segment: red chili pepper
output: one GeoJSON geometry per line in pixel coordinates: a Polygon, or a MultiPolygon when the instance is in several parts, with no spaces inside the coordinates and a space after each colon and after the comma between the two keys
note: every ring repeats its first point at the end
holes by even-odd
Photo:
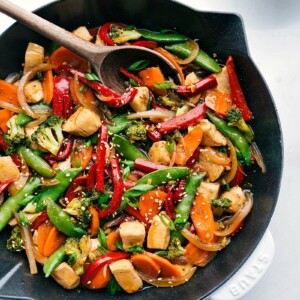
{"type": "Polygon", "coordinates": [[[88,287],[93,279],[101,268],[105,265],[109,264],[115,261],[116,261],[130,257],[130,253],[122,252],[112,252],[102,255],[97,258],[92,262],[87,270],[83,275],[81,281],[82,285],[88,287]]]}
{"type": "Polygon", "coordinates": [[[185,179],[181,179],[178,184],[176,188],[175,188],[173,193],[173,197],[172,199],[174,203],[175,203],[179,202],[182,198],[184,194],[185,190],[186,179],[185,181],[185,179]]]}
{"type": "Polygon", "coordinates": [[[19,156],[17,155],[19,154],[13,153],[11,154],[10,155],[10,156],[13,161],[18,168],[21,168],[22,166],[22,162],[19,156]]]}
{"type": "Polygon", "coordinates": [[[119,97],[115,98],[110,99],[112,100],[106,101],[104,102],[106,105],[111,107],[118,108],[123,106],[127,104],[134,98],[138,91],[136,88],[131,87],[119,97]]]}
{"type": "Polygon", "coordinates": [[[169,186],[166,199],[164,203],[165,210],[168,216],[173,220],[174,220],[176,216],[175,211],[175,207],[173,201],[173,197],[172,188],[170,187],[169,186]]]}
{"type": "Polygon", "coordinates": [[[33,231],[37,230],[40,225],[44,222],[49,219],[48,217],[47,210],[43,210],[39,216],[33,221],[32,226],[33,231]]]}
{"type": "Polygon", "coordinates": [[[138,210],[133,207],[129,205],[127,205],[125,209],[125,211],[135,218],[136,219],[142,222],[146,228],[147,229],[151,228],[150,227],[150,224],[145,218],[138,210]]]}
{"type": "Polygon", "coordinates": [[[189,97],[196,95],[205,91],[212,88],[216,87],[218,83],[217,82],[216,77],[212,75],[200,80],[192,85],[178,86],[175,93],[189,97]]]}
{"type": "Polygon", "coordinates": [[[7,189],[10,184],[14,182],[14,180],[12,179],[8,179],[6,180],[1,183],[0,184],[0,194],[1,194],[7,189]]]}
{"type": "Polygon", "coordinates": [[[235,176],[231,182],[231,186],[233,186],[240,185],[243,181],[245,177],[244,168],[244,166],[242,165],[238,165],[238,166],[235,176]]]}
{"type": "Polygon", "coordinates": [[[142,40],[144,41],[137,41],[132,43],[131,45],[134,46],[138,46],[147,48],[152,49],[158,48],[156,47],[158,46],[157,42],[153,41],[148,41],[144,40],[146,41],[142,40]]]}
{"type": "Polygon", "coordinates": [[[0,147],[4,152],[7,151],[8,147],[5,141],[4,140],[3,136],[1,134],[0,137],[0,147]]]}
{"type": "Polygon", "coordinates": [[[144,84],[144,82],[136,75],[130,72],[124,68],[123,67],[119,67],[121,68],[119,69],[122,74],[131,79],[135,81],[139,86],[143,86],[144,84]]]}
{"type": "Polygon", "coordinates": [[[140,158],[137,158],[134,162],[134,167],[135,167],[139,169],[144,171],[149,172],[155,171],[168,168],[167,166],[163,165],[156,164],[152,162],[144,160],[140,158]]]}
{"type": "Polygon", "coordinates": [[[96,167],[96,188],[98,192],[103,192],[104,190],[104,173],[105,169],[106,149],[108,141],[108,130],[105,122],[103,120],[100,129],[100,136],[98,140],[97,150],[96,167]]]}
{"type": "Polygon", "coordinates": [[[92,192],[95,187],[96,170],[97,166],[98,165],[94,164],[89,168],[87,180],[87,188],[89,192],[89,193],[93,193],[92,192]]]}
{"type": "Polygon", "coordinates": [[[193,154],[192,155],[187,161],[186,163],[186,167],[191,168],[189,169],[193,169],[199,157],[200,151],[200,147],[197,147],[193,154]]]}
{"type": "Polygon", "coordinates": [[[76,195],[76,189],[80,186],[85,185],[83,186],[87,186],[87,180],[88,176],[78,176],[72,181],[67,190],[65,194],[64,202],[66,205],[74,199],[76,195]]]}
{"type": "Polygon", "coordinates": [[[116,45],[115,44],[111,38],[109,36],[109,32],[111,28],[112,25],[114,25],[114,23],[108,22],[102,25],[99,31],[99,36],[102,41],[107,45],[112,46],[116,45]]]}
{"type": "Polygon", "coordinates": [[[159,133],[165,134],[169,133],[175,130],[176,129],[185,129],[200,122],[200,120],[204,119],[207,108],[205,104],[206,103],[200,103],[194,108],[180,116],[170,119],[159,124],[158,129],[159,133]]]}
{"type": "Polygon", "coordinates": [[[156,129],[152,130],[147,130],[147,136],[152,142],[156,142],[161,140],[162,138],[162,136],[160,132],[156,129]]]}
{"type": "Polygon", "coordinates": [[[110,161],[112,173],[112,177],[114,189],[114,191],[108,207],[108,208],[105,209],[101,211],[99,209],[98,214],[100,218],[105,218],[111,215],[117,211],[121,203],[124,190],[124,184],[123,186],[122,176],[119,163],[119,159],[118,156],[113,156],[110,161]]]}
{"type": "Polygon", "coordinates": [[[59,150],[59,151],[57,155],[46,155],[44,158],[47,160],[56,161],[60,161],[64,160],[71,154],[73,146],[73,138],[70,136],[68,136],[64,141],[62,145],[59,150]]]}
{"type": "Polygon", "coordinates": [[[69,92],[69,81],[66,77],[62,75],[59,75],[54,77],[54,84],[53,97],[52,106],[53,114],[59,116],[63,117],[66,115],[65,112],[65,102],[69,102],[69,97],[70,99],[69,92]]]}
{"type": "Polygon", "coordinates": [[[236,72],[235,67],[232,56],[229,56],[227,60],[226,65],[228,76],[231,92],[231,96],[233,104],[234,105],[241,111],[243,119],[246,121],[252,120],[253,119],[253,115],[248,106],[238,79],[236,72]]]}
{"type": "Polygon", "coordinates": [[[136,182],[132,181],[133,180],[126,179],[123,183],[125,190],[127,190],[135,186],[136,182]]]}

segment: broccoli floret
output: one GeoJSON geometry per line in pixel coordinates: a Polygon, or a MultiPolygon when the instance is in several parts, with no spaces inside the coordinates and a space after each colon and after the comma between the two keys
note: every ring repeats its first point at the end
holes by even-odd
{"type": "Polygon", "coordinates": [[[141,34],[137,32],[134,28],[124,27],[116,25],[113,25],[110,30],[110,32],[109,34],[112,40],[117,44],[123,44],[128,41],[131,40],[136,40],[140,38],[141,36],[141,34]]]}
{"type": "Polygon", "coordinates": [[[228,110],[226,114],[227,114],[227,118],[229,121],[228,125],[237,127],[240,131],[242,131],[246,139],[249,143],[253,140],[254,136],[252,129],[247,125],[245,121],[242,117],[242,114],[240,110],[236,108],[231,108],[233,109],[228,110]]]}
{"type": "Polygon", "coordinates": [[[6,247],[9,251],[15,252],[19,252],[24,250],[24,241],[21,235],[21,231],[19,226],[17,225],[13,227],[10,238],[7,240],[6,247]]]}
{"type": "Polygon", "coordinates": [[[223,212],[231,207],[232,202],[230,199],[226,198],[218,198],[214,199],[211,199],[210,202],[213,212],[214,215],[217,216],[221,216],[223,212]]]}
{"type": "Polygon", "coordinates": [[[168,247],[168,251],[167,258],[171,260],[172,260],[179,256],[184,255],[186,251],[182,246],[180,241],[178,237],[174,237],[171,241],[168,247]]]}
{"type": "Polygon", "coordinates": [[[145,125],[141,122],[136,122],[128,127],[125,132],[127,137],[128,137],[130,142],[132,143],[136,141],[140,141],[148,139],[147,138],[147,130],[145,125]]]}
{"type": "Polygon", "coordinates": [[[26,139],[26,135],[23,127],[17,125],[17,115],[16,115],[12,117],[11,117],[7,123],[8,128],[9,128],[7,133],[4,136],[5,141],[11,151],[12,152],[13,152],[13,148],[18,145],[23,143],[26,139]]]}
{"type": "Polygon", "coordinates": [[[62,131],[62,125],[63,119],[59,116],[51,116],[43,123],[37,128],[31,136],[32,140],[37,142],[42,147],[50,152],[55,156],[58,152],[62,144],[64,139],[62,131]]]}

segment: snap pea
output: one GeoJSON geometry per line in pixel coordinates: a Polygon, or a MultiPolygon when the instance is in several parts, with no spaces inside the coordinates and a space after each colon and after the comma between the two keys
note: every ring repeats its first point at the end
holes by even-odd
{"type": "Polygon", "coordinates": [[[80,237],[86,234],[88,233],[78,224],[74,222],[70,215],[65,212],[62,208],[62,207],[57,204],[53,201],[49,201],[47,204],[47,213],[50,220],[57,229],[66,235],[72,237],[80,237]]]}
{"type": "Polygon", "coordinates": [[[159,43],[166,44],[179,43],[187,41],[188,38],[185,36],[181,34],[174,32],[155,32],[142,29],[137,29],[137,31],[141,34],[144,39],[152,41],[159,43]]]}
{"type": "Polygon", "coordinates": [[[16,120],[16,124],[19,126],[23,126],[29,123],[33,120],[33,118],[25,114],[19,113],[17,116],[16,120]]]}
{"type": "Polygon", "coordinates": [[[115,134],[119,133],[125,130],[128,126],[132,124],[133,122],[132,120],[128,120],[127,117],[128,114],[126,113],[124,114],[118,115],[112,118],[111,121],[112,124],[110,125],[108,124],[107,126],[110,133],[115,134]]]}
{"type": "Polygon", "coordinates": [[[17,211],[21,208],[23,200],[30,195],[32,195],[39,186],[41,182],[39,178],[35,177],[34,177],[29,180],[21,190],[16,194],[8,198],[0,207],[0,231],[4,228],[13,216],[13,211],[17,211]]]}
{"type": "Polygon", "coordinates": [[[226,136],[238,150],[240,153],[243,159],[245,164],[248,165],[251,163],[251,150],[249,145],[243,134],[236,128],[232,126],[229,126],[227,122],[225,120],[218,117],[210,110],[209,109],[206,113],[212,123],[216,126],[218,130],[226,136]]]}
{"type": "Polygon", "coordinates": [[[56,201],[61,197],[68,187],[74,178],[78,176],[78,175],[81,171],[81,168],[71,168],[64,171],[60,171],[54,179],[58,181],[59,182],[57,185],[49,186],[43,189],[43,190],[37,197],[37,211],[39,212],[45,209],[46,207],[46,202],[50,200],[55,202],[56,201]]]}
{"type": "Polygon", "coordinates": [[[43,267],[43,269],[46,278],[50,276],[53,271],[66,259],[67,255],[65,252],[64,247],[64,245],[63,245],[54,252],[46,261],[43,267]]]}
{"type": "MultiPolygon", "coordinates": [[[[198,54],[196,57],[193,62],[196,65],[202,68],[211,72],[217,73],[221,71],[221,67],[219,66],[217,62],[201,49],[200,48],[198,54]]],[[[184,42],[179,44],[166,45],[165,48],[169,51],[181,57],[182,58],[187,58],[191,53],[192,52],[188,45],[187,46],[184,42]]]]}

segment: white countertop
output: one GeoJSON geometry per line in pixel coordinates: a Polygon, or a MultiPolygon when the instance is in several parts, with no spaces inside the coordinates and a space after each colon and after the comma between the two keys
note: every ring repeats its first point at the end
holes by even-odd
{"type": "MultiPolygon", "coordinates": [[[[246,295],[240,299],[245,300],[280,300],[285,299],[298,300],[300,296],[300,286],[299,282],[300,272],[300,239],[298,219],[298,206],[300,209],[300,200],[296,188],[299,183],[300,161],[300,154],[299,127],[295,124],[300,118],[300,82],[298,72],[300,65],[300,0],[287,0],[283,1],[275,0],[253,0],[249,1],[243,0],[176,0],[199,10],[237,12],[243,17],[251,55],[264,77],[272,93],[280,116],[283,134],[285,154],[283,175],[281,189],[277,206],[270,224],[270,229],[275,241],[275,256],[272,264],[258,284],[246,295]]],[[[13,2],[31,10],[53,1],[49,0],[10,0],[13,2]]],[[[0,15],[0,32],[14,22],[6,16],[0,15]]]]}

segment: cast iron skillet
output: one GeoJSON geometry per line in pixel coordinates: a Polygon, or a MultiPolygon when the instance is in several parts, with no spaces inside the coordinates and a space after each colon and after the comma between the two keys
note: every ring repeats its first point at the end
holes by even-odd
{"type": "MultiPolygon", "coordinates": [[[[66,291],[51,279],[45,279],[40,267],[39,275],[30,276],[25,255],[12,254],[4,249],[8,232],[1,233],[0,270],[0,298],[5,297],[32,299],[95,299],[101,297],[105,299],[129,299],[133,300],[164,299],[181,299],[190,300],[203,299],[218,288],[234,274],[248,258],[261,239],[269,223],[275,208],[280,186],[282,170],[282,158],[283,154],[281,130],[275,106],[269,91],[263,79],[249,56],[242,22],[239,16],[231,14],[226,14],[199,12],[167,0],[66,0],[60,2],[56,2],[38,10],[37,14],[67,29],[71,30],[81,25],[89,27],[95,27],[107,21],[113,21],[136,25],[137,27],[158,30],[165,28],[174,29],[190,37],[199,39],[200,46],[209,53],[217,53],[220,61],[224,62],[229,54],[233,55],[236,63],[238,75],[250,108],[255,116],[255,120],[251,124],[256,135],[256,141],[263,155],[268,173],[264,176],[259,169],[247,173],[246,188],[250,185],[254,195],[254,206],[242,229],[233,239],[231,244],[224,250],[220,252],[210,264],[203,269],[199,269],[189,282],[176,288],[147,288],[132,295],[122,293],[112,297],[105,290],[95,291],[79,289],[71,291],[66,291]],[[14,267],[18,272],[6,274],[14,267]],[[3,280],[11,276],[8,281],[3,280]]],[[[18,24],[14,24],[0,37],[0,78],[5,78],[9,73],[19,70],[24,60],[24,52],[29,41],[47,45],[48,43],[44,38],[32,31],[18,24]]]]}

